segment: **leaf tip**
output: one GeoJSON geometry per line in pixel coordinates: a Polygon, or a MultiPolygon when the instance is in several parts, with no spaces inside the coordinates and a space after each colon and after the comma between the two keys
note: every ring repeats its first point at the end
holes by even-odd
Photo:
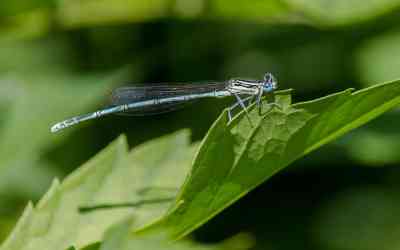
{"type": "Polygon", "coordinates": [[[58,178],[54,178],[50,186],[50,187],[43,197],[41,198],[37,204],[36,208],[41,208],[45,206],[45,204],[47,204],[55,194],[58,190],[60,185],[60,182],[58,178]]]}

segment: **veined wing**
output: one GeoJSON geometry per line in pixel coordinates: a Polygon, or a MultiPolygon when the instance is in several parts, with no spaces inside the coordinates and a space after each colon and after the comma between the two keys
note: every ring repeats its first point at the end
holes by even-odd
{"type": "MultiPolygon", "coordinates": [[[[118,88],[112,93],[111,100],[112,106],[134,103],[148,100],[165,98],[192,94],[205,93],[213,91],[223,90],[226,86],[226,82],[217,82],[213,83],[207,82],[209,83],[178,84],[150,85],[123,87],[118,88]]],[[[128,110],[118,115],[123,115],[140,116],[160,114],[173,111],[183,107],[186,104],[194,102],[192,101],[184,101],[180,102],[166,103],[128,110]]]]}

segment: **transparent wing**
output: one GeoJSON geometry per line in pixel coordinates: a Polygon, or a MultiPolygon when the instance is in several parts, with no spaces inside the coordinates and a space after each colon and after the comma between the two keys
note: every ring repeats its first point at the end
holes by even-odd
{"type": "MultiPolygon", "coordinates": [[[[216,91],[224,89],[227,83],[192,83],[194,84],[174,85],[155,85],[143,86],[121,87],[113,91],[111,98],[111,105],[115,106],[132,103],[155,99],[160,99],[170,97],[186,95],[194,93],[204,93],[212,91],[216,91]]],[[[170,112],[181,108],[194,101],[184,101],[182,102],[166,103],[128,110],[118,115],[141,116],[152,115],[170,112]]]]}

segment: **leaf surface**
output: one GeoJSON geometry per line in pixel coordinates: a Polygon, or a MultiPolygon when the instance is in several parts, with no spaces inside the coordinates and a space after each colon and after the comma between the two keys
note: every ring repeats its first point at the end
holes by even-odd
{"type": "Polygon", "coordinates": [[[147,200],[156,195],[144,190],[150,187],[162,188],[166,187],[170,189],[169,194],[174,195],[182,182],[190,164],[193,148],[189,146],[188,132],[184,131],[171,136],[158,139],[134,149],[131,153],[128,153],[125,137],[121,137],[80,168],[67,177],[61,184],[56,180],[47,193],[35,207],[29,204],[14,230],[0,249],[59,249],[63,250],[72,246],[79,248],[101,240],[104,232],[114,223],[119,221],[127,216],[135,216],[135,225],[140,225],[160,216],[168,208],[168,202],[115,209],[100,210],[89,213],[79,213],[78,209],[83,206],[132,202],[145,199],[147,200]]]}
{"type": "Polygon", "coordinates": [[[261,113],[254,106],[250,108],[249,115],[250,121],[243,113],[227,126],[226,111],[221,115],[207,134],[195,159],[192,171],[168,216],[142,231],[164,228],[169,230],[173,238],[183,237],[209,220],[224,209],[297,159],[313,151],[327,143],[364,124],[400,104],[400,80],[388,83],[378,85],[352,93],[351,89],[308,102],[292,104],[290,94],[280,92],[275,95],[275,105],[271,105],[264,102],[261,113]]]}

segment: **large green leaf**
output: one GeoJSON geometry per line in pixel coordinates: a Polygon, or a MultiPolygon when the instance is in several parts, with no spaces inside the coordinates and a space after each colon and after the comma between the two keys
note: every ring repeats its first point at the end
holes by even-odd
{"type": "Polygon", "coordinates": [[[193,148],[188,148],[188,139],[185,133],[155,141],[134,150],[128,155],[125,139],[121,138],[65,180],[61,185],[56,181],[48,193],[35,208],[30,204],[13,233],[3,245],[3,249],[64,249],[72,245],[79,248],[102,239],[102,235],[107,228],[115,222],[127,216],[134,215],[136,224],[133,230],[148,231],[168,230],[175,239],[188,234],[244,195],[295,160],[376,117],[400,103],[400,80],[355,92],[348,90],[308,102],[291,104],[291,97],[288,91],[277,92],[274,96],[276,105],[264,103],[260,111],[254,105],[250,107],[248,117],[243,112],[228,125],[226,112],[216,121],[204,140],[196,157],[191,171],[182,190],[166,215],[152,224],[148,223],[164,214],[169,203],[154,205],[143,210],[127,208],[83,214],[77,212],[78,207],[141,201],[148,186],[161,190],[166,188],[171,190],[180,186],[184,176],[188,171],[189,161],[193,148]]]}
{"type": "Polygon", "coordinates": [[[48,192],[36,206],[29,204],[20,220],[12,233],[0,249],[52,249],[65,249],[73,245],[78,248],[100,240],[104,232],[109,226],[127,216],[135,216],[135,225],[141,225],[160,216],[170,203],[166,202],[157,204],[144,204],[131,207],[108,210],[100,210],[89,213],[79,213],[78,208],[102,204],[114,204],[147,200],[154,196],[144,191],[150,187],[161,190],[167,188],[174,195],[184,179],[189,167],[194,148],[189,146],[188,132],[180,132],[174,135],[155,140],[147,144],[138,147],[128,154],[125,137],[121,137],[91,160],[64,180],[61,184],[56,180],[48,192]],[[144,205],[146,209],[139,209],[144,205]]]}
{"type": "Polygon", "coordinates": [[[254,188],[297,159],[303,156],[387,111],[400,103],[400,81],[390,82],[352,93],[351,89],[308,102],[291,105],[290,95],[282,93],[275,94],[275,101],[280,107],[264,104],[260,115],[258,109],[254,107],[250,108],[249,119],[243,114],[228,125],[225,111],[213,125],[203,142],[194,162],[192,171],[176,201],[174,206],[166,217],[143,231],[167,227],[174,238],[179,238],[191,232],[254,188]]]}

